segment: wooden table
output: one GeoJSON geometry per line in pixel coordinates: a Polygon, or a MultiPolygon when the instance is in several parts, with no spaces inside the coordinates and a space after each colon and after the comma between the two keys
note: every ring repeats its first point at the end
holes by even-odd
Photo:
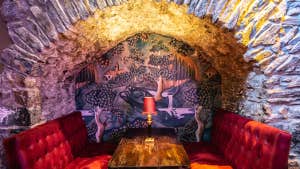
{"type": "Polygon", "coordinates": [[[154,141],[144,141],[148,137],[145,135],[136,135],[132,136],[132,135],[122,138],[113,156],[108,165],[108,168],[112,169],[116,169],[123,168],[121,169],[138,168],[169,168],[167,169],[176,168],[189,168],[190,164],[188,157],[182,145],[178,142],[175,137],[168,135],[164,135],[158,134],[151,137],[154,138],[154,141]]]}

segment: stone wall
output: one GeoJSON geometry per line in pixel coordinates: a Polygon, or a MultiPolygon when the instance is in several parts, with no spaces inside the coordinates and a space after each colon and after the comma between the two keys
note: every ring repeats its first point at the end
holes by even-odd
{"type": "Polygon", "coordinates": [[[136,33],[148,31],[171,36],[184,41],[195,47],[201,48],[219,72],[223,72],[222,80],[225,80],[222,90],[224,94],[223,107],[290,132],[294,135],[290,156],[290,166],[296,167],[300,157],[300,132],[300,62],[299,58],[300,48],[300,19],[300,2],[296,1],[282,0],[271,1],[265,0],[247,1],[225,0],[177,0],[168,3],[164,1],[160,2],[148,1],[142,2],[138,0],[126,1],[119,0],[113,1],[108,0],[72,1],[48,0],[44,1],[32,0],[5,0],[1,9],[3,17],[7,23],[9,34],[14,44],[4,50],[1,55],[0,67],[1,89],[0,87],[1,126],[19,126],[35,124],[46,119],[52,119],[68,113],[75,109],[74,90],[74,74],[90,61],[96,53],[104,53],[117,43],[136,33]],[[30,122],[18,122],[19,115],[30,116],[30,122]],[[251,63],[242,68],[235,67],[236,63],[246,61],[251,63]],[[247,52],[243,46],[247,46],[247,52]],[[230,96],[238,96],[231,99],[230,96]]]}
{"type": "MultiPolygon", "coordinates": [[[[8,34],[8,33],[7,29],[6,24],[2,18],[1,16],[0,19],[0,36],[2,40],[1,39],[0,46],[0,52],[3,48],[4,49],[10,45],[12,44],[12,43],[8,34]]],[[[4,0],[0,0],[0,7],[1,5],[2,4],[4,0]]]]}

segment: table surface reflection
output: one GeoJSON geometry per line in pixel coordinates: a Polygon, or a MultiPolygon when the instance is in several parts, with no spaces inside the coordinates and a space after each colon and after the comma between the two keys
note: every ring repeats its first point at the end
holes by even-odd
{"type": "Polygon", "coordinates": [[[189,168],[190,163],[187,155],[182,145],[175,138],[170,135],[161,135],[151,136],[155,139],[152,141],[146,141],[147,136],[143,135],[137,135],[135,136],[122,138],[108,165],[109,169],[124,168],[184,168],[189,168]]]}

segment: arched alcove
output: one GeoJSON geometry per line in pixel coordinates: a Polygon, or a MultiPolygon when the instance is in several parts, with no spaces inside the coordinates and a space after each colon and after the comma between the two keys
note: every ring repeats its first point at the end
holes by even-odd
{"type": "Polygon", "coordinates": [[[291,132],[294,136],[291,154],[291,159],[299,159],[297,148],[299,148],[299,140],[297,136],[299,126],[299,77],[299,12],[292,9],[297,6],[298,2],[282,0],[278,1],[187,1],[164,2],[132,0],[128,1],[82,1],[61,1],[57,0],[41,1],[30,0],[12,1],[6,0],[2,7],[2,13],[6,21],[10,36],[14,44],[2,52],[0,65],[1,81],[1,111],[9,114],[2,123],[7,126],[17,124],[35,124],[43,120],[55,118],[75,110],[75,75],[92,62],[95,56],[101,56],[119,43],[139,32],[152,32],[177,39],[186,43],[202,52],[206,59],[222,75],[222,107],[239,113],[291,132]],[[18,120],[17,114],[30,115],[30,121],[18,120]],[[246,61],[251,63],[242,64],[246,61]]]}
{"type": "Polygon", "coordinates": [[[203,52],[196,49],[181,41],[179,41],[174,38],[151,33],[139,33],[128,38],[111,49],[102,56],[96,56],[91,63],[89,63],[75,75],[75,91],[76,109],[81,111],[86,117],[91,138],[95,139],[96,124],[94,120],[88,117],[94,116],[95,107],[104,108],[108,110],[100,116],[102,121],[106,121],[106,125],[104,137],[105,140],[116,140],[115,136],[120,136],[125,129],[130,127],[139,128],[147,126],[146,117],[142,114],[143,108],[143,98],[147,96],[151,96],[155,98],[158,111],[157,115],[153,117],[153,127],[170,127],[177,128],[179,138],[183,141],[196,141],[195,132],[197,128],[195,117],[195,110],[202,117],[201,121],[207,129],[211,128],[211,118],[213,113],[216,109],[221,107],[221,76],[211,63],[209,63],[201,53],[203,52]]]}

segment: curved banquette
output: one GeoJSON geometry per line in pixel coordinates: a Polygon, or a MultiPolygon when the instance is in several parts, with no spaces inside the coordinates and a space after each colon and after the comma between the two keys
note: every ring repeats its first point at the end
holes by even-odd
{"type": "Polygon", "coordinates": [[[87,140],[87,130],[84,122],[82,118],[81,112],[75,112],[66,116],[50,121],[46,123],[20,133],[4,140],[4,145],[7,164],[10,169],[64,169],[95,168],[99,169],[103,168],[107,168],[108,161],[115,148],[116,145],[100,143],[89,143],[87,140]]]}
{"type": "Polygon", "coordinates": [[[234,113],[222,110],[220,110],[214,115],[213,126],[211,136],[211,143],[189,143],[185,144],[185,147],[190,159],[192,169],[201,168],[201,169],[210,168],[219,169],[217,168],[231,169],[229,168],[238,169],[288,169],[288,157],[291,140],[291,135],[286,132],[270,126],[246,118],[234,113]]]}
{"type": "MultiPolygon", "coordinates": [[[[191,162],[191,169],[287,169],[289,149],[291,140],[291,135],[286,132],[270,126],[243,117],[233,113],[221,110],[215,113],[211,135],[211,142],[189,143],[184,144],[186,150],[191,162]]],[[[98,143],[89,143],[87,140],[87,131],[80,112],[75,112],[65,116],[51,121],[20,133],[4,140],[4,146],[6,151],[7,164],[10,169],[99,169],[106,168],[113,152],[116,146],[112,144],[98,143]]]]}

